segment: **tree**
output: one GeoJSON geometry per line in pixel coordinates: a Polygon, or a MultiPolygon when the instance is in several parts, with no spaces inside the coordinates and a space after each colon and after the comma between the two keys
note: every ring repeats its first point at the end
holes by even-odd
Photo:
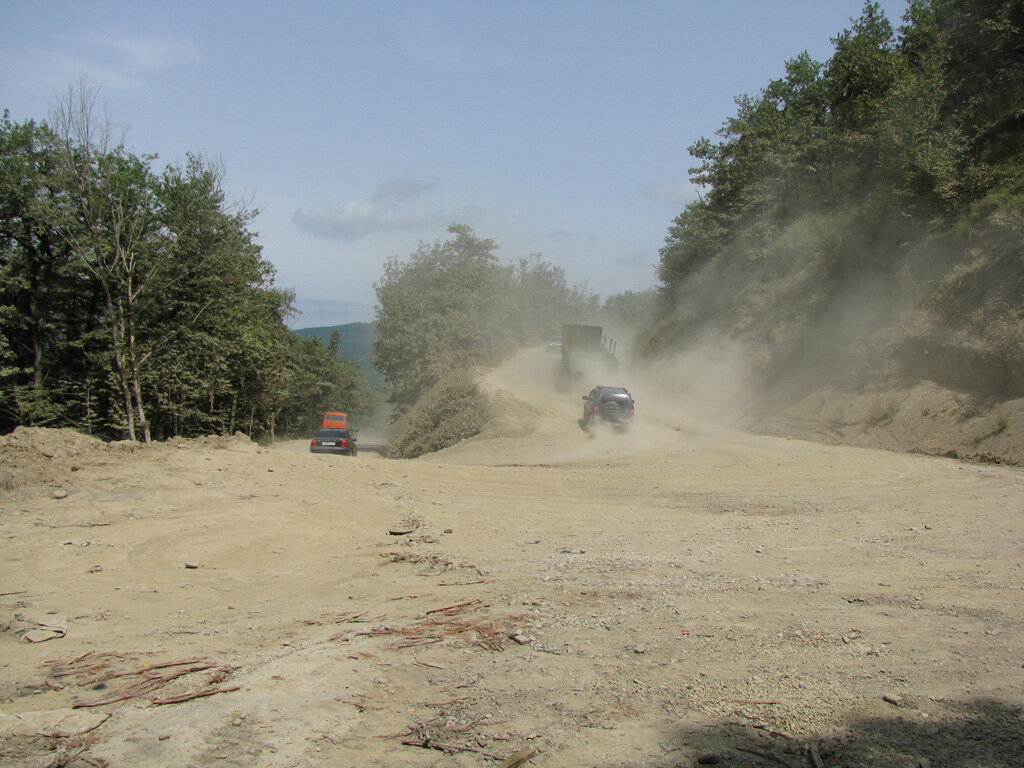
{"type": "Polygon", "coordinates": [[[861,16],[847,29],[834,38],[835,52],[826,66],[825,77],[828,88],[830,114],[836,125],[854,131],[868,131],[877,117],[878,107],[899,75],[902,62],[893,28],[877,2],[867,1],[861,16]]]}
{"type": "Polygon", "coordinates": [[[153,156],[137,156],[111,138],[109,123],[94,120],[94,93],[80,85],[55,109],[53,125],[11,122],[5,113],[0,134],[0,431],[22,424],[71,424],[87,430],[149,439],[233,431],[242,424],[253,437],[285,428],[305,431],[326,402],[362,407],[359,367],[338,358],[336,350],[304,343],[287,328],[294,294],[273,285],[274,272],[248,227],[257,212],[227,202],[222,186],[223,167],[191,154],[184,165],[153,172],[153,156]]]}
{"type": "Polygon", "coordinates": [[[386,262],[382,279],[377,283],[377,333],[372,360],[391,388],[390,400],[400,414],[406,411],[426,392],[452,371],[461,371],[473,365],[497,360],[520,345],[541,339],[578,314],[589,303],[586,289],[568,287],[563,271],[543,261],[539,254],[510,265],[501,265],[494,253],[498,246],[491,240],[477,238],[470,227],[454,223],[447,231],[454,236],[444,242],[422,243],[406,262],[395,257],[386,262]]]}
{"type": "Polygon", "coordinates": [[[377,302],[377,334],[373,354],[374,364],[391,386],[391,401],[401,412],[408,408],[448,370],[484,361],[488,356],[488,339],[484,332],[485,317],[499,295],[497,260],[493,252],[497,247],[493,241],[476,237],[466,225],[452,225],[447,230],[454,238],[429,245],[423,243],[406,263],[392,257],[385,265],[383,278],[376,284],[377,302]]]}
{"type": "Polygon", "coordinates": [[[53,315],[60,311],[59,292],[66,277],[69,255],[41,210],[53,195],[56,184],[50,149],[52,137],[46,129],[31,122],[15,126],[5,111],[0,134],[0,283],[7,364],[5,372],[10,385],[7,408],[12,416],[32,424],[39,420],[45,423],[53,417],[56,406],[44,390],[44,352],[55,325],[53,315]]]}
{"type": "Polygon", "coordinates": [[[639,330],[648,328],[656,316],[657,308],[657,291],[653,289],[640,292],[628,291],[610,296],[604,301],[601,314],[611,324],[621,324],[632,330],[639,330]]]}
{"type": "Polygon", "coordinates": [[[70,193],[54,200],[55,221],[80,266],[98,282],[104,298],[117,382],[123,401],[125,429],[130,439],[136,439],[136,427],[141,428],[144,442],[152,440],[141,387],[143,361],[136,341],[142,315],[162,276],[160,255],[166,245],[156,206],[156,182],[147,160],[128,153],[123,144],[112,141],[110,122],[99,123],[94,116],[95,93],[83,85],[71,89],[55,109],[52,118],[57,148],[56,156],[70,193]]]}
{"type": "MultiPolygon", "coordinates": [[[[833,39],[834,54],[822,65],[803,54],[786,63],[785,77],[770,81],[758,95],[739,97],[735,114],[726,119],[715,140],[704,138],[689,148],[698,165],[689,172],[702,191],[670,224],[659,267],[662,316],[646,342],[649,349],[699,338],[709,329],[747,343],[762,366],[774,356],[778,372],[817,347],[815,325],[826,327],[832,313],[849,313],[850,291],[874,285],[899,295],[926,295],[953,263],[947,284],[971,294],[955,307],[965,326],[941,320],[956,339],[944,343],[1005,351],[1007,359],[1019,359],[1019,350],[997,334],[996,327],[1018,329],[1020,286],[1019,238],[1024,182],[1024,4],[1021,0],[912,0],[897,34],[876,2],[865,2],[862,14],[833,39]]],[[[959,360],[978,355],[965,348],[959,360]]]]}
{"type": "Polygon", "coordinates": [[[587,311],[593,309],[592,297],[585,286],[569,286],[564,270],[545,261],[540,253],[520,258],[504,269],[504,274],[498,280],[503,283],[500,299],[489,316],[490,332],[494,339],[492,346],[500,356],[519,347],[542,342],[559,333],[563,323],[580,318],[587,311]]]}
{"type": "Polygon", "coordinates": [[[711,261],[730,239],[734,217],[717,209],[703,198],[688,204],[682,213],[674,219],[665,240],[665,244],[660,250],[660,261],[658,269],[659,280],[669,289],[676,288],[711,261]]]}
{"type": "Polygon", "coordinates": [[[4,338],[0,398],[0,430],[22,423],[48,425],[78,421],[89,431],[94,427],[98,386],[95,333],[99,325],[93,280],[81,268],[52,215],[52,209],[67,187],[57,162],[54,136],[47,126],[30,121],[15,125],[6,113],[0,127],[0,338],[4,338]]]}
{"type": "MultiPolygon", "coordinates": [[[[147,325],[138,342],[146,363],[144,387],[153,403],[152,419],[158,435],[233,430],[238,407],[238,391],[233,382],[235,367],[252,365],[236,354],[246,329],[253,322],[249,315],[259,295],[271,290],[273,271],[247,227],[256,212],[242,208],[230,210],[222,188],[223,167],[190,154],[184,166],[167,166],[159,180],[158,195],[162,225],[171,236],[162,258],[167,276],[148,305],[147,325]]],[[[272,313],[273,322],[281,324],[287,309],[272,313]]],[[[271,304],[286,297],[272,293],[271,304]]]]}
{"type": "Polygon", "coordinates": [[[930,6],[940,37],[948,50],[943,118],[947,121],[958,121],[969,127],[972,155],[976,160],[992,163],[1018,158],[1024,147],[1024,12],[1022,0],[933,0],[928,4],[914,4],[930,6]]]}
{"type": "Polygon", "coordinates": [[[337,355],[337,332],[334,333],[334,344],[324,347],[318,339],[302,338],[293,334],[289,340],[290,358],[286,390],[292,393],[282,417],[291,432],[309,435],[319,428],[325,411],[338,408],[341,403],[349,416],[364,413],[364,402],[362,394],[362,375],[357,363],[343,359],[337,355]]]}

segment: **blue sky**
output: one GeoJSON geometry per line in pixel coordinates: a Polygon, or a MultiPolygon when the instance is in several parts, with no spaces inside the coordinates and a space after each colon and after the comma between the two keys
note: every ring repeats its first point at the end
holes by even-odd
{"type": "MultiPolygon", "coordinates": [[[[13,120],[44,119],[69,85],[84,77],[136,153],[158,153],[161,163],[181,162],[190,150],[224,162],[228,195],[262,211],[252,226],[277,273],[277,283],[296,292],[297,328],[373,319],[374,285],[386,257],[411,255],[420,243],[443,239],[449,223],[464,223],[499,244],[498,256],[506,261],[537,253],[601,296],[653,287],[659,250],[672,220],[695,195],[686,173],[693,164],[686,148],[702,136],[711,136],[734,111],[734,99],[782,75],[785,61],[804,50],[823,62],[832,53],[830,39],[862,12],[862,0],[526,1],[209,2],[0,0],[0,109],[9,109],[13,120]]],[[[896,26],[906,0],[883,0],[880,4],[896,26]]]]}

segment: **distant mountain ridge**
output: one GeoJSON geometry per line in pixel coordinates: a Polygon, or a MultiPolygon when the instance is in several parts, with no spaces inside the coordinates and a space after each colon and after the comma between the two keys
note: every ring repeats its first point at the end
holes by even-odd
{"type": "Polygon", "coordinates": [[[370,355],[376,336],[375,323],[356,322],[341,325],[295,329],[296,334],[305,338],[318,338],[325,347],[329,344],[332,333],[337,332],[339,336],[338,352],[340,356],[358,363],[368,384],[374,384],[380,380],[380,374],[373,366],[370,360],[370,355]]]}

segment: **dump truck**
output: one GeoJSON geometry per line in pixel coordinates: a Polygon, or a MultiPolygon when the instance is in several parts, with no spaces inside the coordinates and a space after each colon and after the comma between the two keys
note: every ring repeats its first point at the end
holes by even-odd
{"type": "Polygon", "coordinates": [[[567,324],[562,326],[561,347],[561,378],[567,383],[585,376],[592,378],[600,378],[602,374],[617,371],[617,359],[614,353],[616,343],[605,334],[602,326],[567,324]]]}

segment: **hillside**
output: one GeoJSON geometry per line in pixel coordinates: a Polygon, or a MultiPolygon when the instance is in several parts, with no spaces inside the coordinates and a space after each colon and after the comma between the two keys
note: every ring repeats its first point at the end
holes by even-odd
{"type": "Polygon", "coordinates": [[[828,238],[829,218],[799,220],[766,245],[756,258],[718,260],[695,274],[677,291],[678,306],[653,332],[662,338],[650,364],[673,382],[679,397],[746,429],[824,441],[1012,464],[1024,463],[1024,299],[1024,264],[1009,243],[1011,232],[975,227],[965,236],[924,237],[905,246],[897,261],[870,270],[838,275],[831,268],[828,238]]]}
{"type": "Polygon", "coordinates": [[[331,335],[336,332],[339,334],[338,354],[343,358],[357,362],[367,383],[373,386],[381,381],[381,377],[370,361],[370,355],[376,336],[376,332],[374,323],[356,322],[341,325],[295,329],[296,334],[305,338],[317,338],[325,347],[329,344],[331,335]]]}
{"type": "Polygon", "coordinates": [[[697,163],[690,177],[703,191],[674,221],[661,254],[661,318],[645,336],[646,355],[680,372],[680,390],[750,427],[779,433],[995,461],[1020,461],[1024,436],[1024,162],[1024,11],[1018,1],[931,0],[913,5],[897,30],[876,3],[866,2],[861,16],[834,38],[834,55],[821,63],[802,53],[786,63],[784,77],[771,81],[757,94],[737,98],[737,114],[726,119],[715,140],[702,139],[689,148],[697,163]]]}

